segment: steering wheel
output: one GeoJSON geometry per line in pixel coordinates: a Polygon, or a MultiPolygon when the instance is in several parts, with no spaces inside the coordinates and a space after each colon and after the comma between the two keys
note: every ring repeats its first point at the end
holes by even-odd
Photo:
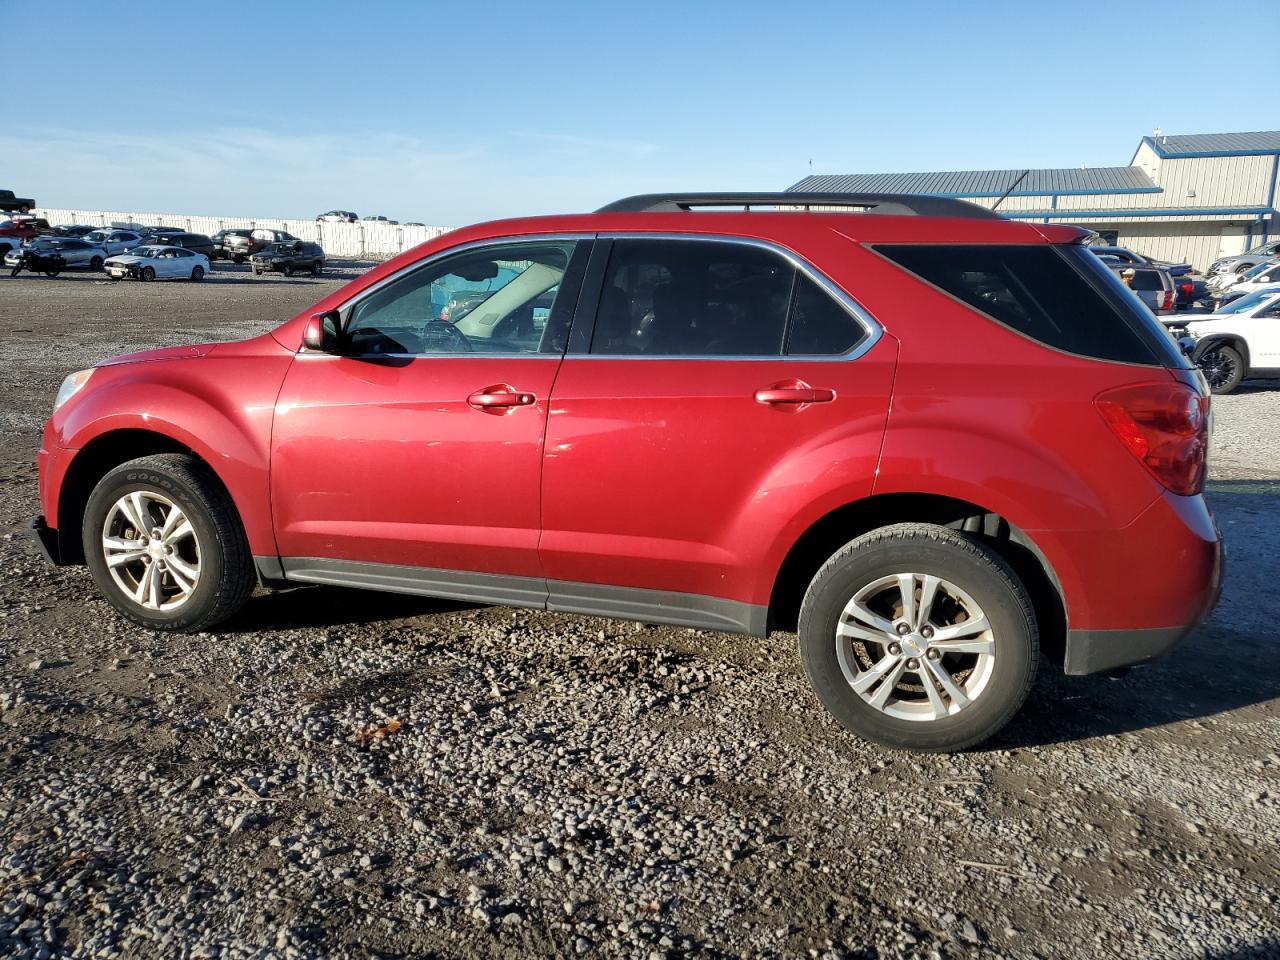
{"type": "MultiPolygon", "coordinates": [[[[441,336],[434,328],[442,328],[455,345],[455,349],[441,352],[475,352],[475,348],[470,339],[451,323],[434,317],[426,325],[423,330],[424,349],[441,336]]],[[[429,350],[423,352],[435,352],[429,350]]]]}

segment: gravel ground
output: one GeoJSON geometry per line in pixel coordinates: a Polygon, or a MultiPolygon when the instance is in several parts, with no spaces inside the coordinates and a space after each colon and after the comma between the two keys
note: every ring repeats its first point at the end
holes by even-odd
{"type": "Polygon", "coordinates": [[[1217,401],[1212,503],[1226,534],[1231,563],[1225,596],[1210,624],[1164,663],[1114,680],[1043,673],[1025,710],[993,744],[955,757],[918,757],[885,751],[842,734],[807,691],[791,634],[758,638],[315,587],[253,598],[244,613],[216,633],[182,637],[149,633],[116,618],[81,569],[52,570],[38,556],[23,529],[37,509],[33,460],[41,421],[62,375],[106,356],[159,344],[237,337],[263,330],[316,300],[337,281],[255,279],[237,269],[198,284],[105,284],[87,276],[0,280],[0,734],[0,956],[154,957],[493,956],[1213,957],[1280,956],[1280,676],[1274,668],[1280,601],[1273,547],[1280,532],[1280,388],[1258,383],[1217,401]]]}

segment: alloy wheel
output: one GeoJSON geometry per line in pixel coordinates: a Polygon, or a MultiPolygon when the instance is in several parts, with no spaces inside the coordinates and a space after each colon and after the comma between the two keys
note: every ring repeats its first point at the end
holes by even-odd
{"type": "Polygon", "coordinates": [[[886,715],[911,721],[932,721],[954,715],[972,704],[984,692],[995,666],[995,642],[989,620],[971,596],[952,582],[936,576],[914,572],[903,572],[881,577],[859,590],[844,608],[837,624],[835,640],[838,661],[845,680],[864,702],[886,715]]]}
{"type": "Polygon", "coordinates": [[[201,575],[201,547],[194,528],[185,513],[170,499],[153,491],[136,489],[119,498],[107,513],[102,530],[101,545],[108,572],[118,588],[136,603],[149,610],[170,611],[184,604],[195,590],[201,575]]]}
{"type": "Polygon", "coordinates": [[[1234,377],[1237,371],[1235,359],[1221,350],[1210,350],[1201,357],[1199,364],[1202,373],[1211,389],[1216,389],[1230,382],[1234,377]]]}

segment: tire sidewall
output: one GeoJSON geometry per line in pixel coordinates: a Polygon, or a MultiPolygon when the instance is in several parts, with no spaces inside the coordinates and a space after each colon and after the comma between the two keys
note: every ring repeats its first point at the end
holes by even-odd
{"type": "Polygon", "coordinates": [[[199,493],[184,482],[155,469],[125,465],[107,475],[93,491],[86,506],[83,539],[84,554],[90,572],[102,593],[114,607],[134,622],[159,629],[178,630],[202,620],[216,601],[223,575],[224,548],[208,509],[199,493]],[[153,491],[167,497],[180,507],[193,526],[200,548],[201,571],[199,581],[191,597],[172,612],[148,610],[130,599],[115,582],[107,568],[100,542],[103,525],[108,512],[120,497],[133,490],[153,491]]]}
{"type": "Polygon", "coordinates": [[[919,750],[959,749],[989,736],[1012,716],[1021,704],[1037,663],[1034,624],[1028,622],[1027,609],[1011,586],[980,559],[950,544],[921,539],[881,542],[851,553],[844,561],[820,574],[811,586],[803,608],[799,628],[801,658],[817,696],[840,723],[854,733],[887,746],[919,750]],[[995,663],[991,678],[977,699],[954,715],[931,721],[911,721],[888,716],[865,703],[846,681],[836,654],[835,633],[838,620],[849,600],[864,586],[882,577],[904,571],[939,576],[968,593],[987,615],[996,644],[995,663]]]}

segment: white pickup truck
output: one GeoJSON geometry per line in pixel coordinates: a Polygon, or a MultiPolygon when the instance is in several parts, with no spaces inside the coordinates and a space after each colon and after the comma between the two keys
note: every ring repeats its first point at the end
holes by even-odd
{"type": "Polygon", "coordinates": [[[1233,391],[1245,377],[1280,378],[1280,283],[1251,292],[1223,307],[1220,311],[1186,323],[1186,333],[1180,342],[1204,375],[1212,392],[1220,395],[1233,391]]]}

